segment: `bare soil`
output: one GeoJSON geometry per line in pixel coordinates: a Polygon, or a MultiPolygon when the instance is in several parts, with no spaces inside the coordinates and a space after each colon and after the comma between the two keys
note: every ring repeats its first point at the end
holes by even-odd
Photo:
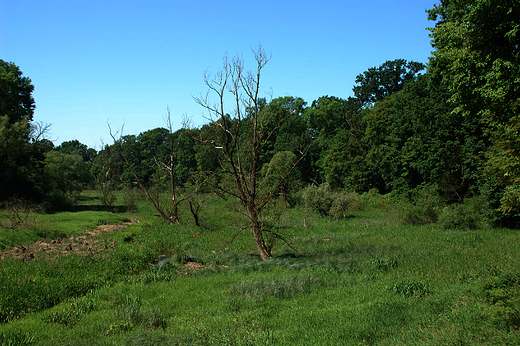
{"type": "Polygon", "coordinates": [[[105,240],[98,236],[103,233],[110,232],[119,232],[127,228],[129,223],[118,225],[100,225],[97,229],[91,230],[85,230],[83,234],[70,237],[69,239],[58,239],[46,242],[40,240],[32,244],[15,246],[10,249],[6,249],[0,252],[0,259],[11,258],[26,260],[43,257],[48,259],[64,255],[74,254],[90,255],[92,256],[102,254],[103,252],[116,247],[116,242],[109,243],[105,240]]]}

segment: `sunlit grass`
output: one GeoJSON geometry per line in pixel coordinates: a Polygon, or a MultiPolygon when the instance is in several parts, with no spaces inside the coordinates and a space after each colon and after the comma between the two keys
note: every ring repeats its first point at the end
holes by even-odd
{"type": "MultiPolygon", "coordinates": [[[[394,206],[387,201],[368,205],[339,220],[308,212],[300,207],[288,210],[275,226],[285,240],[276,241],[272,259],[263,262],[258,256],[244,216],[233,210],[233,203],[215,199],[201,212],[201,221],[205,227],[196,227],[187,209],[181,209],[181,225],[167,225],[154,215],[146,203],[141,200],[135,213],[123,216],[141,221],[120,232],[103,234],[107,243],[116,245],[101,256],[68,256],[50,261],[5,260],[1,262],[5,294],[19,300],[21,293],[26,301],[13,307],[30,306],[31,310],[0,326],[0,332],[32,345],[268,345],[272,344],[287,345],[394,345],[519,344],[520,307],[519,233],[515,230],[499,229],[460,230],[443,228],[438,225],[403,225],[396,219],[394,206]],[[39,298],[43,292],[54,299],[49,302],[39,298]]],[[[77,225],[95,224],[107,216],[104,212],[90,211],[57,216],[56,220],[72,226],[69,232],[77,225]],[[66,219],[80,216],[84,223],[66,219]]],[[[122,222],[116,217],[106,222],[122,222]]]]}

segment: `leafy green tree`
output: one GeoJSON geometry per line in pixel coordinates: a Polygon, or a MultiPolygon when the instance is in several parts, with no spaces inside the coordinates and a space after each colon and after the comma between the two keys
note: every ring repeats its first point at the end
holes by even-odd
{"type": "Polygon", "coordinates": [[[414,61],[408,62],[404,59],[395,59],[397,60],[387,61],[378,67],[373,67],[358,75],[355,82],[357,84],[353,89],[355,97],[363,106],[368,106],[385,98],[390,95],[400,91],[407,82],[416,80],[420,71],[425,70],[425,65],[414,61]]]}
{"type": "Polygon", "coordinates": [[[326,180],[328,173],[325,162],[328,152],[337,135],[347,133],[355,137],[360,132],[359,123],[359,109],[361,106],[357,99],[349,98],[347,100],[329,96],[324,96],[313,102],[311,106],[305,109],[304,116],[307,120],[307,124],[310,135],[314,141],[314,144],[310,151],[308,166],[312,167],[313,175],[307,179],[319,184],[326,180]]]}
{"type": "Polygon", "coordinates": [[[192,134],[192,130],[182,128],[172,134],[172,143],[175,148],[174,153],[174,159],[175,163],[173,169],[173,173],[176,185],[181,186],[185,185],[193,174],[196,172],[197,164],[195,153],[196,155],[195,147],[196,143],[195,138],[192,134]]]}
{"type": "Polygon", "coordinates": [[[60,144],[56,149],[56,150],[66,154],[77,154],[81,156],[84,162],[93,162],[97,154],[97,150],[90,148],[85,144],[80,143],[78,140],[72,140],[70,141],[66,141],[60,144]]]}
{"type": "Polygon", "coordinates": [[[14,64],[0,60],[0,160],[2,167],[0,171],[0,201],[15,196],[29,198],[37,198],[41,196],[41,178],[43,157],[38,149],[31,144],[31,123],[35,107],[32,95],[34,88],[29,77],[23,77],[19,67],[14,64]]]}
{"type": "MultiPolygon", "coordinates": [[[[302,98],[287,96],[271,100],[261,111],[260,117],[264,123],[266,128],[272,129],[279,123],[281,123],[280,127],[272,134],[270,139],[266,144],[265,148],[260,157],[260,165],[271,164],[274,156],[282,152],[291,152],[297,150],[301,152],[307,151],[312,140],[311,134],[307,126],[307,120],[304,114],[306,103],[302,98]]],[[[299,174],[293,176],[293,178],[298,177],[298,179],[292,182],[296,184],[305,181],[310,182],[312,176],[310,156],[306,155],[302,160],[298,168],[299,174]]]]}
{"type": "Polygon", "coordinates": [[[482,129],[478,121],[474,119],[451,115],[452,107],[446,103],[447,97],[445,90],[439,87],[434,88],[429,83],[428,74],[414,82],[408,83],[403,90],[375,104],[374,108],[365,113],[366,130],[364,138],[367,148],[366,158],[368,170],[379,176],[379,181],[383,182],[385,186],[377,186],[382,192],[395,191],[404,192],[409,191],[423,184],[434,184],[440,187],[448,198],[461,201],[466,195],[475,193],[475,184],[478,179],[479,152],[486,149],[486,142],[482,135],[482,129]]]}
{"type": "Polygon", "coordinates": [[[58,190],[64,193],[70,200],[72,204],[76,203],[81,192],[91,180],[91,176],[88,168],[82,157],[78,154],[67,154],[57,151],[51,151],[46,153],[44,173],[45,173],[45,181],[51,192],[58,190]]]}
{"type": "Polygon", "coordinates": [[[13,63],[9,63],[0,59],[0,116],[7,116],[10,124],[14,124],[23,121],[32,121],[35,107],[35,103],[32,94],[34,87],[28,77],[23,77],[20,68],[13,63]]]}
{"type": "Polygon", "coordinates": [[[493,143],[493,147],[488,152],[489,159],[486,164],[489,179],[505,186],[500,208],[503,212],[520,214],[520,142],[518,134],[520,127],[520,54],[520,3],[516,1],[492,0],[443,0],[428,11],[429,19],[435,21],[435,27],[431,28],[432,44],[435,49],[430,64],[430,71],[438,81],[445,81],[449,86],[452,95],[450,100],[456,104],[455,113],[460,113],[467,117],[476,117],[484,123],[493,143]]]}
{"type": "Polygon", "coordinates": [[[298,159],[296,155],[291,151],[280,151],[273,155],[271,161],[262,167],[262,175],[264,180],[261,184],[261,189],[265,189],[269,191],[269,193],[280,196],[287,203],[291,204],[290,193],[295,192],[297,189],[298,185],[296,184],[301,174],[299,170],[295,166],[298,159]]]}

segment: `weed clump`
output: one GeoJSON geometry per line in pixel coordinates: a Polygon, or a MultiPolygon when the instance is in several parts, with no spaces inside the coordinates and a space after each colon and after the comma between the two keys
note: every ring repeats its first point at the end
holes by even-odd
{"type": "Polygon", "coordinates": [[[0,345],[4,345],[8,346],[12,345],[23,346],[28,346],[33,344],[34,340],[34,336],[32,336],[26,333],[20,333],[6,332],[8,333],[4,333],[0,334],[0,345]]]}
{"type": "Polygon", "coordinates": [[[124,296],[114,303],[118,306],[116,308],[116,313],[117,322],[109,326],[108,333],[120,333],[129,331],[135,327],[141,326],[147,329],[154,329],[161,328],[163,329],[167,327],[167,322],[160,309],[155,307],[151,308],[145,307],[142,302],[138,297],[130,296],[124,296]]]}
{"type": "Polygon", "coordinates": [[[399,295],[406,297],[423,297],[431,293],[430,285],[421,281],[411,280],[404,280],[400,281],[389,288],[390,290],[399,295]]]}
{"type": "Polygon", "coordinates": [[[73,298],[71,302],[67,304],[65,308],[60,310],[55,310],[43,316],[42,319],[45,322],[51,324],[60,324],[71,327],[75,325],[83,316],[93,311],[97,308],[98,302],[96,298],[91,295],[87,295],[80,298],[73,298]]]}
{"type": "Polygon", "coordinates": [[[323,280],[314,276],[294,275],[290,275],[282,277],[265,280],[260,280],[244,281],[234,285],[231,287],[230,292],[233,295],[240,295],[253,300],[261,300],[268,296],[271,296],[280,299],[286,299],[309,293],[316,289],[321,287],[325,284],[323,280]]]}

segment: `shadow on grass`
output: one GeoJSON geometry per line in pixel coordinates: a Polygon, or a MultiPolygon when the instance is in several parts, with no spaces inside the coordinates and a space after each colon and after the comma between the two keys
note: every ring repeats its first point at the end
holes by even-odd
{"type": "Polygon", "coordinates": [[[99,204],[92,204],[88,205],[78,205],[72,206],[70,211],[74,212],[89,211],[106,211],[118,214],[119,213],[123,213],[127,212],[127,207],[123,206],[117,206],[109,207],[99,204]]]}

